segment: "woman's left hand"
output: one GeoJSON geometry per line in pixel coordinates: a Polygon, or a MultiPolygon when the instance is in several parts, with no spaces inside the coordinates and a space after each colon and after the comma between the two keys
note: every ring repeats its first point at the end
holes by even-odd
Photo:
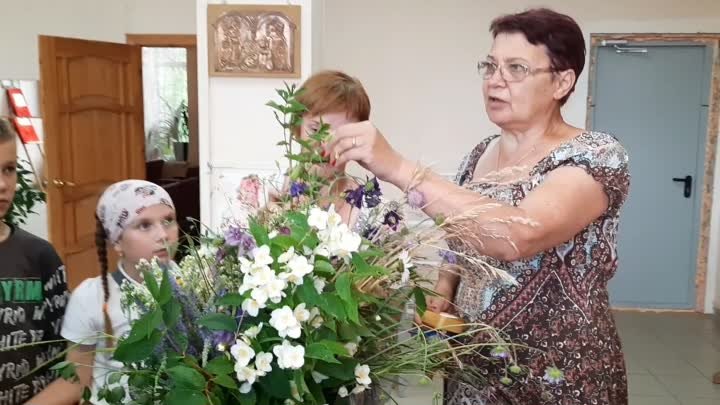
{"type": "Polygon", "coordinates": [[[396,151],[392,147],[376,127],[369,121],[364,121],[344,125],[338,128],[333,135],[332,139],[325,149],[325,156],[329,156],[331,165],[338,166],[350,161],[356,161],[363,167],[371,172],[381,180],[389,182],[404,189],[405,183],[412,174],[412,170],[404,158],[396,151]]]}

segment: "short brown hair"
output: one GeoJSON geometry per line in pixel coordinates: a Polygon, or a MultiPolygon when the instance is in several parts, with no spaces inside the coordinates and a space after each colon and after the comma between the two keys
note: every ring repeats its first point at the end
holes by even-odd
{"type": "Polygon", "coordinates": [[[565,97],[559,101],[564,104],[574,90],[577,79],[584,70],[586,50],[585,40],[581,29],[573,18],[546,8],[534,8],[520,13],[501,16],[492,21],[490,28],[493,38],[502,33],[522,33],[532,45],[543,45],[546,49],[551,62],[551,68],[560,71],[572,69],[576,76],[576,82],[565,97]]]}
{"type": "Polygon", "coordinates": [[[347,112],[348,117],[361,121],[368,120],[371,108],[369,98],[363,86],[359,80],[343,72],[332,70],[326,70],[317,73],[308,78],[301,87],[304,91],[296,98],[299,102],[306,106],[310,114],[315,115],[337,112],[347,112]]]}
{"type": "Polygon", "coordinates": [[[9,141],[13,141],[18,137],[13,125],[10,122],[10,121],[4,118],[0,118],[0,143],[4,143],[9,141]]]}

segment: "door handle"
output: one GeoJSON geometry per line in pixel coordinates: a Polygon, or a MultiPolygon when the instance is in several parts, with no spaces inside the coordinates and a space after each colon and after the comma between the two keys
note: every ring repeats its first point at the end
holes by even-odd
{"type": "Polygon", "coordinates": [[[683,194],[685,198],[689,198],[691,197],[692,189],[692,176],[688,175],[687,176],[680,178],[673,178],[672,180],[675,182],[680,182],[684,183],[684,190],[683,194]]]}
{"type": "Polygon", "coordinates": [[[57,179],[53,179],[52,182],[54,186],[58,188],[62,188],[66,186],[70,187],[74,187],[77,185],[74,183],[69,181],[65,181],[57,179]]]}

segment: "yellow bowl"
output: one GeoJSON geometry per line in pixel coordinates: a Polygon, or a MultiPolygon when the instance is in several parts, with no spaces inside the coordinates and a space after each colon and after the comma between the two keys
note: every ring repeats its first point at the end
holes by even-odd
{"type": "Polygon", "coordinates": [[[446,313],[437,313],[430,311],[426,311],[422,317],[423,324],[437,330],[451,332],[449,333],[458,334],[463,333],[467,328],[466,322],[462,318],[446,313]]]}

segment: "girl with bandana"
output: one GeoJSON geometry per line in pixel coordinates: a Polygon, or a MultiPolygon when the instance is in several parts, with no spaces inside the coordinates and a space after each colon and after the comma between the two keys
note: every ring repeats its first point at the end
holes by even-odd
{"type": "Polygon", "coordinates": [[[105,350],[115,345],[118,339],[130,331],[131,325],[121,307],[120,283],[142,283],[142,276],[136,268],[140,261],[157,258],[160,263],[173,265],[172,258],[179,234],[174,205],[168,193],[158,185],[142,180],[128,180],[111,185],[100,198],[96,212],[97,229],[95,238],[101,273],[98,277],[87,279],[74,290],[68,304],[62,328],[61,335],[74,345],[67,354],[67,360],[75,363],[79,381],[73,382],[61,379],[57,380],[28,403],[54,405],[79,403],[85,387],[90,387],[92,394],[91,404],[97,403],[97,390],[105,385],[107,373],[122,366],[111,359],[112,354],[105,350]],[[119,258],[116,271],[108,273],[108,247],[114,249],[119,258]]]}

